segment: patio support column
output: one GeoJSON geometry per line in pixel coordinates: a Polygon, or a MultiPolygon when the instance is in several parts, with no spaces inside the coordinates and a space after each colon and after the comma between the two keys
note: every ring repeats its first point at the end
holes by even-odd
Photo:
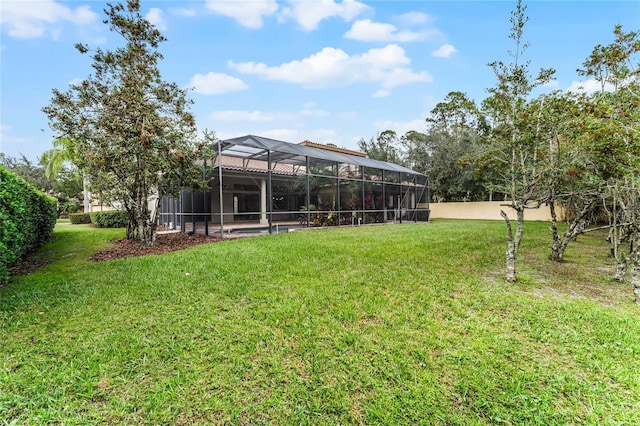
{"type": "Polygon", "coordinates": [[[219,188],[219,196],[220,218],[220,238],[224,238],[224,217],[223,194],[223,185],[222,162],[222,157],[221,142],[222,141],[218,140],[218,150],[217,154],[218,160],[218,166],[219,188]]]}
{"type": "Polygon", "coordinates": [[[360,183],[361,187],[361,212],[358,213],[358,217],[361,218],[361,223],[365,224],[366,220],[366,215],[365,211],[366,207],[365,200],[365,192],[364,171],[364,167],[360,165],[360,173],[361,179],[360,183]]]}
{"type": "Polygon", "coordinates": [[[306,224],[307,228],[310,227],[310,221],[311,217],[310,210],[310,161],[309,156],[306,156],[305,162],[306,170],[306,193],[305,197],[306,211],[306,224]]]}
{"type": "Polygon", "coordinates": [[[261,179],[260,182],[260,225],[268,225],[267,214],[267,179],[261,179]]]}
{"type": "Polygon", "coordinates": [[[267,188],[268,194],[267,192],[268,206],[268,220],[269,234],[273,233],[273,226],[272,219],[273,213],[272,206],[273,208],[272,178],[272,172],[271,153],[270,149],[267,154],[268,171],[267,176],[268,179],[267,184],[267,188]]]}

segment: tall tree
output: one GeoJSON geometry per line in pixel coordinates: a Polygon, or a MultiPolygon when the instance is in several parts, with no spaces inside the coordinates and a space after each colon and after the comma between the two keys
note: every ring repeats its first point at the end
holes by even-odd
{"type": "Polygon", "coordinates": [[[548,205],[551,213],[551,221],[552,241],[550,259],[559,262],[563,260],[565,251],[569,243],[579,235],[587,231],[587,226],[592,223],[601,200],[602,180],[598,172],[599,165],[590,157],[587,148],[589,133],[587,123],[584,119],[582,97],[569,93],[554,92],[548,95],[542,95],[534,101],[542,110],[539,123],[541,136],[548,141],[547,153],[544,157],[547,163],[540,194],[540,202],[548,205]],[[558,224],[559,220],[557,209],[557,205],[562,205],[566,213],[567,226],[561,235],[558,224]]]}
{"type": "MultiPolygon", "coordinates": [[[[125,45],[112,51],[98,48],[92,54],[94,73],[78,84],[71,85],[67,93],[54,89],[51,103],[43,109],[58,137],[73,142],[73,149],[80,155],[74,155],[73,160],[80,169],[86,171],[93,190],[121,203],[128,213],[127,237],[137,239],[151,246],[155,241],[159,203],[163,195],[177,191],[180,185],[200,185],[202,171],[194,165],[204,144],[196,144],[196,129],[193,115],[188,111],[191,101],[187,99],[187,92],[174,83],[164,82],[157,65],[163,58],[157,47],[166,39],[151,23],[141,16],[139,0],[130,0],[125,4],[107,4],[104,23],[109,25],[110,29],[122,37],[125,45]]],[[[91,52],[88,46],[77,43],[76,48],[82,55],[91,52]]]]}
{"type": "Polygon", "coordinates": [[[528,18],[525,14],[527,8],[518,0],[516,7],[511,14],[511,32],[509,37],[514,43],[514,50],[509,52],[513,62],[507,65],[500,61],[496,61],[489,64],[498,80],[496,86],[487,90],[491,95],[483,103],[483,109],[490,118],[491,128],[488,135],[486,148],[481,158],[484,168],[492,174],[495,191],[506,194],[510,199],[507,205],[516,215],[516,229],[514,234],[510,218],[505,211],[500,210],[507,229],[506,280],[512,282],[516,282],[516,263],[517,255],[524,231],[524,213],[527,208],[538,207],[538,189],[544,175],[542,156],[546,150],[540,149],[543,139],[538,126],[541,111],[539,104],[528,102],[533,89],[548,82],[554,74],[554,69],[541,69],[535,78],[531,76],[529,70],[530,61],[523,61],[522,57],[528,46],[523,39],[523,31],[528,18]]]}
{"type": "Polygon", "coordinates": [[[402,156],[398,137],[395,131],[391,130],[385,130],[377,135],[375,138],[371,138],[369,142],[362,138],[358,143],[359,149],[367,154],[370,158],[374,159],[398,164],[402,163],[402,156]]]}
{"type": "Polygon", "coordinates": [[[593,95],[588,104],[588,115],[591,121],[590,133],[593,137],[592,149],[595,157],[614,160],[602,162],[607,165],[605,170],[612,213],[612,225],[610,236],[612,251],[618,262],[618,266],[615,278],[620,281],[626,281],[629,274],[636,298],[636,302],[640,304],[640,31],[625,32],[619,25],[614,28],[614,42],[605,46],[597,45],[583,64],[584,69],[578,71],[583,75],[594,78],[601,84],[601,92],[593,95]]]}
{"type": "Polygon", "coordinates": [[[432,198],[437,201],[462,201],[481,200],[485,199],[486,193],[482,180],[476,176],[474,163],[469,160],[477,150],[479,137],[484,130],[484,121],[474,101],[468,98],[465,93],[455,91],[450,93],[434,107],[426,121],[429,126],[427,136],[431,152],[428,170],[432,198]]]}
{"type": "Polygon", "coordinates": [[[404,163],[411,169],[425,174],[429,166],[430,154],[431,150],[427,134],[414,130],[410,130],[403,135],[400,139],[400,144],[403,151],[404,163]]]}

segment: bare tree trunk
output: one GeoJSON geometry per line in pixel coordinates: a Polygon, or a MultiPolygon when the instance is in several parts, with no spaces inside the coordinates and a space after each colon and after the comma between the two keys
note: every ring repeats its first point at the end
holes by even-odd
{"type": "Polygon", "coordinates": [[[515,247],[515,251],[514,255],[518,256],[517,255],[519,248],[524,232],[524,206],[516,205],[516,232],[514,242],[515,247]]]}
{"type": "Polygon", "coordinates": [[[137,239],[143,244],[147,246],[152,246],[155,244],[157,227],[157,221],[152,217],[152,213],[149,208],[149,188],[143,184],[139,186],[136,203],[137,203],[137,239]]]}
{"type": "Polygon", "coordinates": [[[635,225],[633,231],[630,236],[630,246],[631,252],[629,257],[630,259],[630,278],[633,292],[635,296],[635,302],[640,305],[640,231],[635,225]]]}
{"type": "Polygon", "coordinates": [[[84,212],[87,213],[92,212],[91,194],[88,189],[89,183],[88,178],[85,172],[83,170],[82,174],[83,184],[83,202],[84,212]]]}
{"type": "Polygon", "coordinates": [[[614,280],[621,283],[625,281],[627,273],[628,258],[622,258],[624,259],[619,259],[616,268],[614,276],[614,280]]]}
{"type": "Polygon", "coordinates": [[[552,228],[554,232],[554,240],[551,253],[549,257],[550,260],[558,262],[562,262],[567,247],[570,241],[575,239],[579,235],[583,234],[587,223],[587,216],[591,210],[592,204],[585,202],[580,212],[569,225],[563,235],[562,240],[559,237],[555,220],[555,209],[552,202],[550,206],[552,217],[552,228]]]}
{"type": "Polygon", "coordinates": [[[551,219],[552,244],[551,249],[550,260],[556,261],[560,261],[561,257],[559,254],[560,249],[559,247],[561,243],[557,223],[557,214],[555,210],[555,204],[552,200],[549,204],[551,219]]]}
{"type": "Polygon", "coordinates": [[[135,210],[129,205],[125,203],[125,208],[127,213],[128,219],[126,230],[126,239],[135,239],[136,237],[137,219],[136,221],[135,210]]]}
{"type": "Polygon", "coordinates": [[[506,213],[502,209],[500,213],[504,220],[506,225],[507,231],[507,239],[506,262],[506,274],[505,279],[509,282],[516,283],[516,262],[517,248],[514,239],[511,223],[506,213]]]}
{"type": "Polygon", "coordinates": [[[638,260],[632,264],[631,271],[631,279],[632,289],[635,296],[635,303],[640,304],[640,262],[638,260]]]}

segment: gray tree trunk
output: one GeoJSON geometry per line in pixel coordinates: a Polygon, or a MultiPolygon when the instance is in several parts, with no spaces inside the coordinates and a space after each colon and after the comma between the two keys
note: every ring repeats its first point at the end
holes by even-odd
{"type": "Polygon", "coordinates": [[[505,279],[509,282],[516,283],[516,263],[517,247],[515,243],[511,223],[506,213],[502,209],[500,213],[504,220],[506,225],[507,231],[507,239],[506,262],[506,274],[505,279]]]}
{"type": "Polygon", "coordinates": [[[561,238],[558,233],[556,216],[554,204],[550,203],[550,209],[552,217],[552,223],[553,241],[551,253],[549,257],[550,260],[558,262],[562,262],[567,247],[570,241],[575,239],[579,235],[583,234],[587,224],[586,218],[591,208],[591,204],[585,203],[581,211],[569,225],[561,238]]]}
{"type": "Polygon", "coordinates": [[[635,303],[640,304],[640,262],[635,261],[632,265],[631,270],[630,276],[631,274],[631,283],[633,292],[635,296],[635,303]]]}
{"type": "Polygon", "coordinates": [[[635,225],[633,231],[630,236],[630,242],[631,252],[629,257],[630,261],[630,278],[633,292],[635,296],[635,302],[640,305],[640,232],[635,225]]]}

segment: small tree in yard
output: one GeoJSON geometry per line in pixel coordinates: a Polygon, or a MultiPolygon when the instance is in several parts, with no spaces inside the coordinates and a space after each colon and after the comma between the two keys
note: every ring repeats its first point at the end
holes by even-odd
{"type": "MultiPolygon", "coordinates": [[[[61,140],[73,141],[72,159],[78,168],[86,172],[93,191],[120,202],[129,215],[127,238],[139,240],[147,245],[153,245],[155,241],[158,209],[162,196],[177,191],[181,185],[201,186],[201,169],[194,164],[204,145],[195,143],[196,131],[194,118],[189,111],[190,100],[186,97],[187,91],[179,88],[176,84],[163,81],[157,63],[163,58],[157,48],[165,39],[157,29],[141,16],[139,0],[130,0],[125,4],[107,4],[105,24],[124,39],[125,45],[112,51],[97,49],[92,54],[94,74],[79,83],[71,85],[69,90],[64,93],[54,89],[51,103],[43,109],[61,140]]],[[[89,47],[77,43],[76,48],[82,54],[89,53],[89,47]]]]}
{"type": "Polygon", "coordinates": [[[490,97],[483,102],[483,110],[487,117],[490,127],[484,151],[478,160],[481,168],[490,175],[494,184],[491,189],[495,192],[504,194],[510,198],[508,206],[516,213],[516,230],[514,234],[509,216],[504,211],[500,212],[507,226],[506,279],[511,282],[516,282],[516,260],[524,229],[524,215],[525,209],[539,206],[539,192],[548,164],[545,160],[547,142],[539,127],[543,106],[540,102],[530,102],[528,98],[534,88],[546,83],[553,77],[554,69],[542,69],[534,79],[529,74],[529,62],[523,62],[521,57],[527,47],[522,38],[523,29],[528,19],[525,15],[526,8],[519,0],[510,20],[512,26],[509,38],[515,42],[515,49],[510,54],[513,59],[513,63],[506,65],[500,61],[489,63],[498,80],[496,87],[489,89],[490,97]]]}
{"type": "Polygon", "coordinates": [[[609,159],[607,170],[607,195],[611,209],[611,229],[609,236],[612,245],[611,249],[618,262],[615,279],[623,282],[630,276],[637,303],[640,303],[640,32],[623,32],[621,25],[614,28],[615,41],[607,46],[597,45],[583,65],[584,69],[578,71],[584,75],[594,78],[601,83],[602,91],[593,95],[588,104],[589,108],[588,118],[591,122],[590,130],[594,140],[592,147],[595,156],[609,159]]]}
{"type": "Polygon", "coordinates": [[[540,122],[540,133],[545,136],[548,142],[547,152],[545,156],[547,163],[545,176],[540,193],[540,202],[549,205],[551,216],[551,228],[553,241],[551,247],[550,260],[561,262],[569,242],[574,240],[578,235],[590,231],[586,227],[592,223],[594,215],[602,201],[602,190],[604,183],[600,171],[601,165],[590,156],[588,151],[590,133],[584,115],[584,107],[583,96],[557,92],[539,97],[535,102],[540,103],[543,109],[540,122]],[[567,226],[561,235],[558,224],[557,204],[565,207],[567,226]]]}

